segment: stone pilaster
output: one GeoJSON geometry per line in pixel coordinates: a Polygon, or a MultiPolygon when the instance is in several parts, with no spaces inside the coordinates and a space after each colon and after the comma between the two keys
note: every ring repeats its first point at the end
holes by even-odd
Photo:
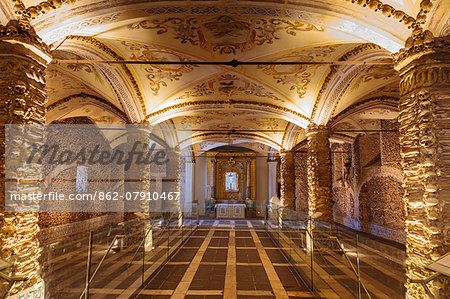
{"type": "MultiPolygon", "coordinates": [[[[34,125],[33,133],[39,134],[42,130],[39,125],[45,123],[45,108],[46,96],[44,92],[45,81],[44,73],[50,59],[48,48],[39,38],[28,22],[12,20],[5,26],[0,25],[0,124],[27,124],[34,125]]],[[[5,132],[3,127],[0,131],[1,144],[0,149],[1,164],[0,217],[0,257],[14,264],[8,275],[13,276],[19,276],[28,278],[27,282],[16,282],[10,290],[10,294],[24,294],[37,288],[42,281],[39,275],[39,264],[38,259],[40,255],[39,242],[36,236],[39,230],[38,221],[38,213],[26,212],[28,213],[5,212],[5,132]]],[[[32,166],[35,176],[41,175],[39,165],[32,166]]],[[[28,191],[38,191],[37,186],[29,186],[28,191]]]]}
{"type": "Polygon", "coordinates": [[[292,151],[281,151],[280,154],[281,159],[280,168],[280,179],[281,187],[280,194],[283,205],[289,209],[295,210],[295,185],[294,152],[292,151]]]}
{"type": "Polygon", "coordinates": [[[216,184],[216,162],[217,162],[215,158],[213,157],[210,161],[210,198],[211,200],[215,200],[216,188],[215,184],[216,184]]]}
{"type": "Polygon", "coordinates": [[[268,173],[269,193],[269,197],[266,199],[267,201],[274,196],[277,196],[277,172],[276,174],[277,168],[277,163],[279,163],[275,160],[269,160],[267,161],[268,165],[268,173]]]}
{"type": "MultiPolygon", "coordinates": [[[[405,48],[395,55],[395,67],[401,76],[400,87],[401,98],[399,106],[400,139],[404,184],[404,199],[406,211],[407,253],[407,278],[412,279],[422,279],[432,274],[423,268],[450,250],[449,234],[450,226],[450,154],[450,41],[449,37],[434,38],[429,30],[423,33],[419,31],[407,40],[405,48]]],[[[414,298],[426,298],[427,296],[420,284],[412,283],[406,283],[407,292],[414,298]]],[[[443,281],[435,280],[429,284],[433,292],[437,298],[443,298],[446,286],[443,281]]]]}
{"type": "Polygon", "coordinates": [[[311,124],[308,128],[307,133],[308,144],[307,161],[308,187],[308,205],[309,215],[313,215],[316,213],[321,213],[321,215],[318,219],[329,222],[333,222],[333,212],[332,191],[330,145],[329,139],[330,133],[328,127],[311,124]]]}

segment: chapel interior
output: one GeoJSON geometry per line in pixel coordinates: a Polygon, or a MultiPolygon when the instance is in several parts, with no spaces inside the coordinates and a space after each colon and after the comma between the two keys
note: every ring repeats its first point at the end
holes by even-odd
{"type": "MultiPolygon", "coordinates": [[[[1,123],[0,262],[0,298],[450,298],[450,1],[442,0],[114,0],[0,0],[0,119],[1,123]],[[26,168],[8,168],[8,160],[25,160],[26,151],[9,150],[9,125],[52,126],[47,139],[78,150],[83,146],[129,151],[137,141],[167,150],[167,166],[136,165],[125,167],[71,165],[35,166],[28,169],[42,179],[57,175],[40,186],[20,179],[26,168]],[[78,194],[96,191],[127,196],[136,193],[159,197],[178,193],[177,201],[92,202],[75,211],[73,202],[41,202],[36,210],[10,210],[9,190],[21,193],[35,191],[78,194]],[[126,136],[111,128],[122,128],[133,132],[126,136]],[[78,128],[69,132],[57,130],[66,127],[78,128]]],[[[13,141],[27,146],[27,135],[13,141]]]]}

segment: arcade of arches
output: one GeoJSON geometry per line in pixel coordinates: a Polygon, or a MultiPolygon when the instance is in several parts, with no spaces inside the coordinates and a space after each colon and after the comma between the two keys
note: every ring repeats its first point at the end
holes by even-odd
{"type": "MultiPolygon", "coordinates": [[[[184,183],[180,187],[185,199],[197,203],[201,217],[216,217],[215,204],[230,202],[247,204],[247,218],[264,217],[265,204],[276,195],[285,207],[394,242],[406,251],[404,291],[412,298],[426,298],[425,289],[410,280],[427,278],[432,272],[424,268],[450,250],[450,2],[441,0],[288,0],[246,1],[224,0],[209,1],[81,0],[1,0],[0,5],[0,118],[2,124],[137,124],[190,126],[193,134],[188,156],[180,160],[184,183]],[[200,62],[227,62],[233,60],[250,64],[204,64],[200,62]],[[172,61],[176,64],[150,64],[151,61],[172,61]]],[[[28,277],[27,282],[14,282],[10,295],[25,292],[43,279],[39,269],[40,246],[69,234],[67,227],[76,222],[80,233],[93,228],[117,223],[131,216],[118,213],[6,213],[2,204],[0,238],[1,258],[14,264],[6,275],[28,277]]],[[[445,279],[437,279],[427,284],[435,296],[444,298],[448,285],[445,279]]],[[[180,141],[172,135],[170,146],[176,147],[180,141]]],[[[2,164],[5,158],[4,141],[2,136],[2,164]]],[[[2,175],[2,198],[5,179],[2,175]]]]}

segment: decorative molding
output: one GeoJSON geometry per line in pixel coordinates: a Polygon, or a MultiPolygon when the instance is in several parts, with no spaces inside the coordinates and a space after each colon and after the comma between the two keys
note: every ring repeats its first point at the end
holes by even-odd
{"type": "Polygon", "coordinates": [[[356,103],[348,107],[341,112],[330,120],[330,126],[333,126],[345,119],[356,113],[359,113],[370,109],[377,108],[381,107],[391,109],[398,112],[398,103],[399,99],[394,97],[386,96],[381,96],[367,99],[363,101],[356,103]]]}
{"type": "Polygon", "coordinates": [[[22,0],[11,0],[14,4],[14,8],[15,14],[19,17],[23,19],[31,20],[37,18],[39,15],[48,13],[51,10],[60,8],[64,4],[72,4],[77,0],[56,0],[58,1],[50,0],[44,1],[34,6],[25,7],[25,6],[22,0]]]}
{"type": "Polygon", "coordinates": [[[130,122],[126,114],[108,101],[102,98],[97,96],[84,93],[80,93],[78,94],[74,94],[66,97],[55,102],[51,104],[46,107],[48,112],[49,111],[55,109],[59,106],[72,100],[72,99],[79,98],[88,98],[96,102],[98,102],[99,105],[106,110],[111,112],[121,118],[125,123],[126,123],[130,122]]]}
{"type": "MultiPolygon", "coordinates": [[[[92,37],[82,36],[68,36],[67,39],[75,40],[85,42],[92,45],[98,49],[112,57],[114,59],[119,61],[123,61],[125,59],[117,53],[104,43],[97,39],[92,37]]],[[[134,90],[142,110],[143,116],[147,113],[144,99],[137,83],[137,81],[126,64],[120,64],[122,68],[130,82],[134,90]]],[[[126,106],[128,104],[122,99],[123,100],[121,104],[126,106]]]]}
{"type": "Polygon", "coordinates": [[[439,51],[450,52],[450,36],[440,37],[434,37],[431,31],[425,30],[427,31],[417,33],[408,38],[405,43],[405,47],[398,52],[399,53],[394,54],[394,62],[396,69],[400,70],[402,68],[407,64],[413,60],[419,58],[424,55],[439,51]]]}
{"type": "Polygon", "coordinates": [[[450,67],[433,67],[431,68],[427,68],[419,69],[403,77],[400,83],[400,94],[406,94],[418,88],[431,87],[448,86],[450,79],[450,67]]]}
{"type": "MultiPolygon", "coordinates": [[[[62,40],[66,37],[72,35],[76,36],[79,35],[86,35],[86,31],[93,27],[102,25],[109,24],[118,20],[122,13],[120,10],[119,12],[115,12],[104,15],[98,16],[93,17],[74,22],[67,25],[62,25],[52,31],[49,35],[45,34],[43,36],[43,40],[48,44],[57,44],[56,42],[62,40]]],[[[33,22],[34,27],[39,31],[44,31],[47,24],[52,22],[54,18],[49,18],[41,21],[33,22]]]]}
{"type": "Polygon", "coordinates": [[[434,38],[430,31],[426,31],[412,36],[405,42],[405,48],[400,50],[394,57],[395,67],[401,74],[400,89],[401,96],[414,91],[418,88],[429,87],[443,87],[448,86],[450,79],[450,68],[448,65],[450,62],[450,36],[434,38]],[[423,64],[434,64],[430,67],[424,67],[423,64]]]}
{"type": "Polygon", "coordinates": [[[209,133],[204,133],[192,136],[192,145],[201,142],[205,142],[212,139],[219,139],[228,140],[230,137],[234,139],[248,139],[256,141],[271,147],[277,150],[282,149],[282,145],[276,142],[270,138],[265,136],[251,133],[234,132],[230,134],[231,133],[218,133],[213,132],[209,133]]]}
{"type": "MultiPolygon", "coordinates": [[[[391,6],[392,5],[384,4],[378,0],[345,0],[345,1],[354,3],[363,7],[366,7],[370,9],[375,12],[380,12],[388,18],[393,17],[399,21],[404,23],[409,28],[415,28],[421,23],[413,17],[400,10],[398,10],[391,6]]],[[[431,0],[424,0],[421,2],[429,1],[431,0]]]]}
{"type": "Polygon", "coordinates": [[[146,119],[151,123],[155,122],[158,119],[163,115],[176,110],[184,108],[197,107],[204,110],[211,109],[217,109],[221,106],[233,106],[236,108],[250,108],[254,109],[257,108],[263,111],[267,112],[267,108],[272,109],[278,113],[283,112],[289,114],[291,118],[303,119],[303,125],[309,120],[307,117],[297,112],[287,108],[269,103],[263,102],[252,101],[244,100],[204,100],[202,101],[191,101],[182,103],[167,107],[147,115],[146,119]],[[153,121],[150,119],[154,119],[153,121]]]}
{"type": "Polygon", "coordinates": [[[427,20],[427,15],[431,10],[433,6],[432,0],[422,0],[420,3],[420,10],[417,15],[415,25],[418,27],[423,27],[425,24],[427,20]]]}
{"type": "MultiPolygon", "coordinates": [[[[338,66],[331,66],[329,71],[317,94],[314,104],[311,116],[311,119],[314,119],[318,108],[318,106],[321,101],[325,91],[330,83],[332,78],[333,78],[339,69],[338,66]]],[[[366,51],[374,49],[381,49],[381,47],[372,43],[366,43],[357,46],[350,50],[344,53],[337,61],[345,61],[352,57],[360,54],[366,51]]]]}

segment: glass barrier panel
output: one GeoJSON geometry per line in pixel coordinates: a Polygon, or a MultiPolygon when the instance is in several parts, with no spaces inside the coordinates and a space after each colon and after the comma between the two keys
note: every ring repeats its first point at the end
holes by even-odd
{"type": "Polygon", "coordinates": [[[77,298],[85,287],[86,281],[86,274],[89,243],[90,234],[86,233],[77,235],[65,240],[41,246],[41,255],[39,260],[41,267],[41,276],[45,282],[45,298],[77,298]]]}
{"type": "Polygon", "coordinates": [[[359,266],[362,280],[371,282],[368,288],[373,298],[378,297],[404,298],[406,293],[404,285],[406,281],[405,265],[406,257],[405,249],[400,244],[390,241],[381,239],[376,240],[371,236],[360,232],[358,240],[358,250],[360,259],[359,266]]]}

